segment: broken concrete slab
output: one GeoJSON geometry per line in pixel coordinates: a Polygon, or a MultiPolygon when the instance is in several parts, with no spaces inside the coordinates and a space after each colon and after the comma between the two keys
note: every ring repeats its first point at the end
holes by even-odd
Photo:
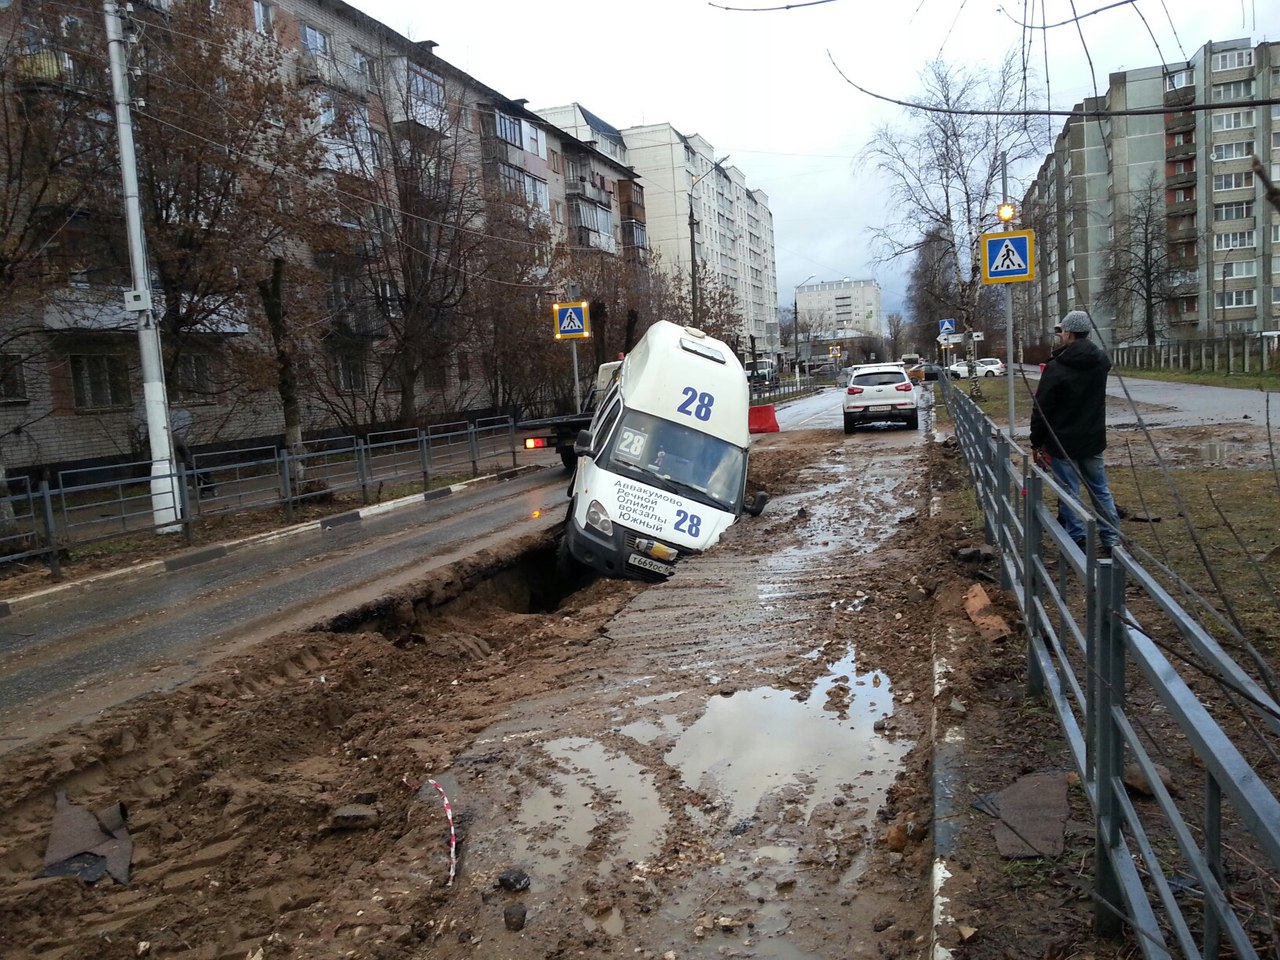
{"type": "Polygon", "coordinates": [[[120,884],[128,884],[133,850],[133,844],[126,827],[127,811],[122,803],[113,804],[95,812],[70,802],[64,789],[55,794],[55,809],[40,877],[74,876],[91,883],[109,875],[120,884]]]}
{"type": "Polygon", "coordinates": [[[972,803],[974,807],[998,819],[992,830],[999,853],[1004,859],[1043,858],[1057,857],[1063,852],[1065,826],[1069,813],[1067,789],[1068,781],[1066,772],[1042,772],[1021,777],[1014,784],[995,794],[989,794],[972,803]]]}

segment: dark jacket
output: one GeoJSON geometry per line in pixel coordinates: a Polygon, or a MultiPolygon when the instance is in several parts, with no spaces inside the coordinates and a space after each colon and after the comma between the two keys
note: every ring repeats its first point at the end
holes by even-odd
{"type": "Polygon", "coordinates": [[[1054,353],[1041,375],[1030,422],[1031,447],[1045,448],[1052,456],[1065,456],[1078,459],[1102,453],[1106,446],[1105,409],[1107,376],[1112,364],[1105,352],[1090,339],[1076,339],[1054,353]]]}

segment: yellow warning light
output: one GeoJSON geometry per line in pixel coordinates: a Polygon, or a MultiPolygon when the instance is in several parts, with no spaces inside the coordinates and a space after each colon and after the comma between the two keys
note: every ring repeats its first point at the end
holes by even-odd
{"type": "Polygon", "coordinates": [[[540,510],[535,510],[532,514],[532,519],[536,519],[540,518],[542,511],[540,510]]]}
{"type": "Polygon", "coordinates": [[[998,219],[1002,222],[1007,223],[1013,220],[1016,215],[1016,208],[1014,204],[1006,202],[1000,204],[997,211],[998,219]]]}

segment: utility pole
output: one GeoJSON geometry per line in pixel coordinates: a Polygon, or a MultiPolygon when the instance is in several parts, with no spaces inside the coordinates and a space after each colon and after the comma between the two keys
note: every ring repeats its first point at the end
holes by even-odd
{"type": "Polygon", "coordinates": [[[151,457],[151,495],[153,519],[159,533],[180,532],[179,500],[158,326],[153,312],[145,245],[143,236],[127,74],[128,58],[119,5],[113,0],[103,0],[112,90],[120,154],[125,219],[133,288],[125,292],[125,310],[136,315],[142,372],[145,413],[151,457]]]}
{"type": "MultiPolygon", "coordinates": [[[[1014,383],[1013,327],[1012,284],[1005,283],[1006,356],[1006,367],[1008,414],[1008,436],[1012,439],[1016,434],[1014,383]]],[[[1002,175],[1002,209],[1008,209],[1010,205],[1008,193],[1007,164],[1007,152],[1001,152],[1002,175]]],[[[1011,217],[1003,222],[1006,231],[1011,229],[1011,217]]]]}

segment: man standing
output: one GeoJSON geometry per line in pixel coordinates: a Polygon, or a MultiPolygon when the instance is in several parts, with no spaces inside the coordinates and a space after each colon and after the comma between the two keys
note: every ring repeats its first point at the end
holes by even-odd
{"type": "MultiPolygon", "coordinates": [[[[1037,464],[1047,459],[1055,480],[1078,500],[1082,481],[1097,512],[1102,553],[1107,557],[1119,539],[1118,520],[1115,504],[1108,485],[1102,453],[1106,446],[1105,411],[1106,379],[1112,364],[1103,350],[1089,338],[1092,323],[1085,311],[1075,310],[1066,314],[1055,330],[1060,342],[1046,365],[1036,391],[1030,423],[1030,441],[1037,464]]],[[[1072,510],[1060,505],[1059,517],[1071,539],[1084,551],[1086,541],[1083,520],[1072,510]]]]}

